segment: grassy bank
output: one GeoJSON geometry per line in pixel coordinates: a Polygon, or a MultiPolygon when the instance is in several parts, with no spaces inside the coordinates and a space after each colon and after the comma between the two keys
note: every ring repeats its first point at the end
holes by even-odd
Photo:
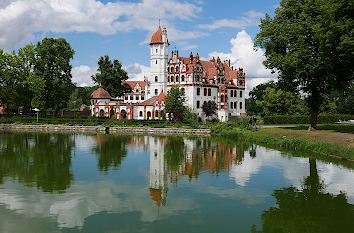
{"type": "MultiPolygon", "coordinates": [[[[344,143],[330,143],[325,141],[321,141],[321,138],[316,137],[316,140],[306,139],[307,131],[301,128],[288,128],[284,129],[278,128],[261,129],[257,132],[253,132],[247,129],[247,122],[240,122],[236,123],[230,123],[226,122],[222,123],[218,123],[211,126],[212,131],[212,135],[217,136],[231,137],[252,142],[263,145],[270,146],[274,146],[287,149],[302,151],[306,151],[318,153],[322,155],[354,161],[354,148],[344,143]],[[292,135],[293,131],[297,134],[292,135]]],[[[324,127],[329,131],[324,130],[324,134],[329,135],[334,133],[333,131],[351,132],[352,127],[350,124],[347,128],[344,126],[338,126],[338,130],[334,124],[333,126],[324,127]]],[[[342,133],[350,139],[354,135],[342,133]]],[[[338,135],[333,135],[334,139],[338,135]]]]}

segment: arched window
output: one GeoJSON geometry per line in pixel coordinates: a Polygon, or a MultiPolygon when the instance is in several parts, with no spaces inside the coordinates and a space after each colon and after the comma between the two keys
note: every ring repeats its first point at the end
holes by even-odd
{"type": "Polygon", "coordinates": [[[209,88],[208,91],[208,96],[211,96],[211,88],[209,88]]]}
{"type": "Polygon", "coordinates": [[[175,77],[171,76],[171,82],[174,82],[174,78],[175,77]]]}
{"type": "Polygon", "coordinates": [[[176,82],[179,82],[179,76],[177,74],[176,78],[176,82]]]}
{"type": "Polygon", "coordinates": [[[185,76],[183,74],[181,77],[181,81],[184,82],[185,80],[185,76]]]}
{"type": "Polygon", "coordinates": [[[170,72],[170,68],[168,66],[167,68],[168,74],[170,72]]]}
{"type": "Polygon", "coordinates": [[[221,102],[224,102],[224,95],[221,95],[221,102]]]}
{"type": "Polygon", "coordinates": [[[176,66],[176,72],[179,72],[179,66],[176,66]]]}
{"type": "Polygon", "coordinates": [[[158,48],[156,48],[156,53],[158,53],[158,48]]]}
{"type": "Polygon", "coordinates": [[[155,76],[155,82],[158,82],[158,76],[155,76]]]}
{"type": "Polygon", "coordinates": [[[204,88],[204,96],[207,96],[207,88],[204,88]]]}
{"type": "Polygon", "coordinates": [[[181,88],[182,93],[185,94],[185,88],[181,88]]]}
{"type": "Polygon", "coordinates": [[[175,72],[174,71],[173,65],[171,68],[171,73],[175,72]]]}
{"type": "Polygon", "coordinates": [[[151,112],[149,110],[147,113],[147,119],[151,118],[151,112]]]}
{"type": "Polygon", "coordinates": [[[143,112],[141,110],[139,113],[140,118],[141,117],[143,116],[143,112]]]}
{"type": "Polygon", "coordinates": [[[170,82],[170,77],[168,75],[168,82],[170,82]]]}
{"type": "Polygon", "coordinates": [[[199,97],[200,93],[200,88],[197,88],[197,94],[199,97]]]}
{"type": "Polygon", "coordinates": [[[121,119],[126,119],[127,115],[127,112],[124,110],[122,110],[121,113],[121,119]]]}
{"type": "Polygon", "coordinates": [[[104,110],[101,109],[100,112],[100,117],[104,117],[104,110]]]}
{"type": "Polygon", "coordinates": [[[158,110],[156,110],[155,113],[155,117],[158,118],[159,117],[158,110]]]}

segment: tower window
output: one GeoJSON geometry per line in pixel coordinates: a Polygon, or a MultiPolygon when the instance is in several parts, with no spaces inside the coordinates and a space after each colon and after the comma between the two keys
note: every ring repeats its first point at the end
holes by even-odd
{"type": "Polygon", "coordinates": [[[200,93],[200,88],[197,88],[197,94],[199,97],[200,93]]]}
{"type": "Polygon", "coordinates": [[[155,89],[155,95],[158,95],[158,89],[155,89]]]}
{"type": "Polygon", "coordinates": [[[158,49],[156,47],[156,53],[158,53],[158,49]]]}
{"type": "Polygon", "coordinates": [[[224,102],[224,95],[221,95],[221,102],[224,102]]]}
{"type": "Polygon", "coordinates": [[[157,61],[156,59],[156,63],[157,65],[157,61]]]}
{"type": "Polygon", "coordinates": [[[155,82],[158,82],[158,76],[155,76],[155,82]]]}

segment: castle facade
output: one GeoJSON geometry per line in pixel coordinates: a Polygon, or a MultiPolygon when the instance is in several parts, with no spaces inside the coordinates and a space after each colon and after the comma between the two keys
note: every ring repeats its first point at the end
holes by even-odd
{"type": "Polygon", "coordinates": [[[178,50],[172,52],[171,57],[168,58],[169,53],[168,49],[169,45],[166,29],[159,27],[152,37],[150,43],[150,75],[143,81],[126,81],[131,87],[132,91],[126,94],[122,97],[112,98],[109,93],[100,87],[91,94],[91,112],[92,116],[108,117],[112,115],[112,110],[117,119],[162,119],[162,112],[165,106],[165,100],[166,94],[172,86],[178,85],[185,94],[186,100],[186,105],[194,112],[203,117],[202,105],[208,101],[214,101],[217,106],[216,117],[223,122],[231,118],[246,115],[245,102],[245,73],[242,68],[235,69],[230,65],[230,61],[221,61],[219,57],[206,61],[200,60],[198,52],[195,56],[191,52],[189,57],[180,57],[178,50]]]}

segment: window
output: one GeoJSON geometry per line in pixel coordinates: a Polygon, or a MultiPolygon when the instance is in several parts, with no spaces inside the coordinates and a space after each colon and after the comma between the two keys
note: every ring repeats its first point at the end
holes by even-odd
{"type": "Polygon", "coordinates": [[[184,82],[185,80],[185,78],[183,74],[181,77],[181,81],[184,82]]]}
{"type": "Polygon", "coordinates": [[[158,49],[156,47],[156,53],[158,53],[158,49]]]}
{"type": "Polygon", "coordinates": [[[128,100],[128,96],[125,96],[125,100],[128,100]]]}
{"type": "Polygon", "coordinates": [[[173,73],[174,72],[174,68],[172,66],[171,68],[171,73],[173,73]]]}
{"type": "Polygon", "coordinates": [[[211,88],[209,88],[208,91],[208,96],[211,96],[211,88]]]}
{"type": "Polygon", "coordinates": [[[231,97],[233,97],[233,91],[232,89],[230,95],[231,93],[231,97]]]}
{"type": "Polygon", "coordinates": [[[233,102],[230,102],[230,108],[233,109],[233,102]]]}
{"type": "Polygon", "coordinates": [[[174,82],[174,78],[175,77],[171,76],[171,82],[174,82]]]}
{"type": "Polygon", "coordinates": [[[158,63],[156,59],[156,65],[158,63]]]}
{"type": "Polygon", "coordinates": [[[136,99],[137,100],[139,100],[139,96],[137,94],[136,99]]]}
{"type": "Polygon", "coordinates": [[[176,72],[179,72],[179,66],[176,66],[176,72]]]}
{"type": "Polygon", "coordinates": [[[199,97],[200,93],[200,88],[197,88],[197,94],[199,97]]]}
{"type": "Polygon", "coordinates": [[[144,100],[144,96],[141,96],[141,100],[144,100]]]}
{"type": "Polygon", "coordinates": [[[139,113],[140,118],[141,117],[143,116],[143,112],[141,110],[139,113]]]}
{"type": "Polygon", "coordinates": [[[155,95],[158,95],[158,89],[155,89],[155,95]]]}
{"type": "Polygon", "coordinates": [[[197,108],[200,108],[200,101],[197,101],[197,108]]]}
{"type": "Polygon", "coordinates": [[[242,98],[242,91],[240,91],[240,98],[242,98]]]}
{"type": "Polygon", "coordinates": [[[168,75],[168,82],[170,82],[170,77],[168,75]]]}
{"type": "Polygon", "coordinates": [[[169,74],[170,71],[170,68],[168,66],[167,70],[169,74]]]}
{"type": "Polygon", "coordinates": [[[158,82],[158,76],[155,76],[155,82],[158,82]]]}
{"type": "Polygon", "coordinates": [[[176,76],[176,82],[179,82],[179,76],[176,76]]]}
{"type": "Polygon", "coordinates": [[[234,90],[234,97],[237,97],[237,90],[234,90]]]}
{"type": "Polygon", "coordinates": [[[221,95],[221,102],[224,102],[224,95],[221,95]]]}
{"type": "Polygon", "coordinates": [[[185,92],[185,88],[181,88],[182,93],[184,94],[185,92]]]}
{"type": "Polygon", "coordinates": [[[242,109],[242,102],[240,102],[240,109],[242,109]]]}
{"type": "Polygon", "coordinates": [[[133,96],[130,96],[130,100],[133,100],[133,96]]]}
{"type": "Polygon", "coordinates": [[[157,117],[159,117],[158,110],[156,110],[155,113],[155,117],[159,118],[157,117]]]}
{"type": "Polygon", "coordinates": [[[151,112],[149,110],[147,113],[147,118],[148,120],[151,116],[151,112]]]}
{"type": "Polygon", "coordinates": [[[207,96],[207,90],[208,89],[204,88],[204,96],[207,96]]]}

